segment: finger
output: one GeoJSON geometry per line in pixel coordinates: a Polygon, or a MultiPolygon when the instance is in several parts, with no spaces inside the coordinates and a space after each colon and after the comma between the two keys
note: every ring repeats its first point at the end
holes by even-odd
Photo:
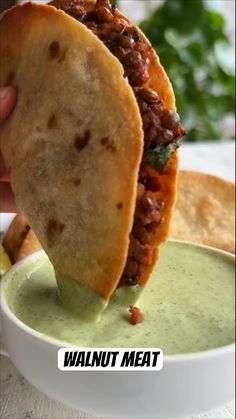
{"type": "Polygon", "coordinates": [[[0,182],[0,212],[18,212],[15,202],[14,195],[13,193],[9,182],[0,182]]]}
{"type": "Polygon", "coordinates": [[[1,89],[0,90],[0,123],[5,121],[10,114],[13,110],[15,106],[17,99],[17,95],[16,91],[13,87],[9,86],[1,89]]]}

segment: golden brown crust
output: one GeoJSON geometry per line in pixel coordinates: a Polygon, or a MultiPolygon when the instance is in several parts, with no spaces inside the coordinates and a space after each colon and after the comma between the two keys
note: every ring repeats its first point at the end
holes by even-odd
{"type": "Polygon", "coordinates": [[[108,299],[117,285],[125,264],[135,205],[137,180],[143,145],[143,135],[139,111],[132,89],[124,78],[122,66],[96,37],[86,27],[64,13],[52,7],[33,4],[26,4],[14,8],[5,14],[0,23],[0,54],[1,58],[0,77],[0,87],[4,85],[11,73],[13,83],[18,89],[18,103],[11,117],[4,126],[1,137],[1,145],[7,164],[11,169],[11,179],[18,206],[22,209],[55,267],[61,273],[71,277],[108,299]]]}
{"type": "Polygon", "coordinates": [[[14,218],[7,231],[4,236],[2,244],[12,263],[14,263],[17,261],[17,257],[21,247],[28,233],[30,228],[25,216],[21,213],[18,213],[14,218]]]}
{"type": "Polygon", "coordinates": [[[181,171],[179,176],[178,191],[178,197],[171,228],[171,238],[180,239],[204,244],[223,249],[233,253],[235,252],[235,184],[215,176],[198,172],[190,171],[181,171]]]}
{"type": "Polygon", "coordinates": [[[11,261],[13,264],[39,250],[42,248],[34,232],[30,227],[28,222],[26,218],[22,213],[18,213],[14,218],[7,231],[4,236],[2,244],[11,261]]]}
{"type": "Polygon", "coordinates": [[[42,247],[35,234],[31,228],[23,242],[19,251],[17,257],[16,261],[19,261],[32,254],[42,249],[42,247]]]}

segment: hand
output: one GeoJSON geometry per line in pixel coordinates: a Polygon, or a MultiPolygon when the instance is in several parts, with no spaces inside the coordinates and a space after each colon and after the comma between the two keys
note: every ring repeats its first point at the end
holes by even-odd
{"type": "MultiPolygon", "coordinates": [[[[16,207],[13,193],[10,184],[9,174],[7,172],[1,152],[0,153],[0,212],[15,212],[17,211],[16,207]]],[[[1,127],[12,112],[15,107],[17,100],[17,95],[16,90],[12,87],[5,87],[0,90],[0,136],[1,134],[1,127]]]]}

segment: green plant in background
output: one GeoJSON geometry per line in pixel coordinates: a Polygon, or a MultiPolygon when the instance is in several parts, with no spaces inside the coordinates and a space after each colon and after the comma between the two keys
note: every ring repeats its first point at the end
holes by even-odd
{"type": "Polygon", "coordinates": [[[209,8],[208,4],[202,0],[165,0],[162,6],[153,12],[140,26],[158,52],[159,57],[169,76],[173,85],[176,96],[177,106],[188,134],[186,139],[191,141],[207,139],[216,139],[225,138],[223,118],[234,111],[234,90],[235,86],[234,65],[234,51],[225,32],[225,20],[221,14],[209,8]]]}

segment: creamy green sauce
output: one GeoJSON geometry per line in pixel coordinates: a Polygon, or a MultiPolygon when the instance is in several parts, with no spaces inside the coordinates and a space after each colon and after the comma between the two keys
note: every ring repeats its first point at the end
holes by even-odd
{"type": "MultiPolygon", "coordinates": [[[[229,258],[212,251],[188,244],[173,242],[169,242],[162,246],[160,259],[149,283],[142,293],[140,299],[136,305],[141,308],[144,316],[144,322],[134,326],[129,323],[129,310],[120,303],[124,296],[124,289],[119,289],[99,321],[95,323],[89,323],[82,320],[62,306],[58,298],[58,292],[53,269],[46,255],[40,255],[35,263],[29,262],[13,275],[7,286],[6,293],[9,306],[18,318],[31,327],[44,334],[73,345],[85,347],[159,347],[167,354],[190,353],[218,347],[234,342],[234,264],[229,258]]],[[[130,292],[139,292],[136,288],[130,292]]]]}
{"type": "Polygon", "coordinates": [[[99,320],[104,310],[106,309],[108,302],[99,295],[92,290],[87,287],[81,285],[76,281],[70,278],[55,272],[55,274],[58,290],[59,299],[65,308],[70,309],[70,311],[74,313],[74,315],[91,322],[99,320]]]}

